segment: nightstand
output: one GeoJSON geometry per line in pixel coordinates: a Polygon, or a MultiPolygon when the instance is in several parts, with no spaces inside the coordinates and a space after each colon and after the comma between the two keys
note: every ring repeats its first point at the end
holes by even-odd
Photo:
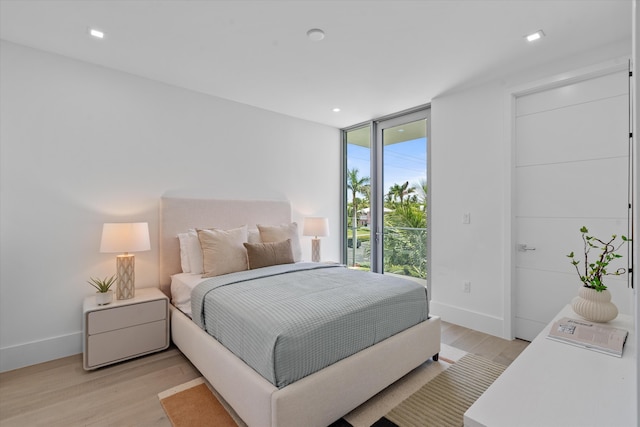
{"type": "Polygon", "coordinates": [[[94,296],[86,297],[83,304],[83,366],[85,371],[165,349],[169,346],[169,301],[166,295],[157,288],[143,288],[135,290],[135,297],[127,300],[115,300],[109,304],[100,306],[96,304],[94,296]]]}

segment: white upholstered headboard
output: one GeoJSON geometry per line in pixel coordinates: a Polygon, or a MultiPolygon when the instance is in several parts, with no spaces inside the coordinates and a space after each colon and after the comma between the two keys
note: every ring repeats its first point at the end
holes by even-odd
{"type": "Polygon", "coordinates": [[[159,249],[160,253],[159,266],[160,289],[169,295],[170,275],[181,272],[178,233],[184,232],[190,228],[208,228],[213,227],[225,229],[238,227],[246,224],[250,229],[256,228],[256,224],[264,224],[273,225],[291,222],[291,207],[289,201],[231,200],[162,197],[160,205],[160,216],[159,249]]]}

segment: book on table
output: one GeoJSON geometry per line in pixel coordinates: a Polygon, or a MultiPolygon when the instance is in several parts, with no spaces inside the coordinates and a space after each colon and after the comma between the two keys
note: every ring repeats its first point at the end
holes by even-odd
{"type": "Polygon", "coordinates": [[[628,331],[598,323],[564,317],[552,324],[547,338],[588,349],[619,357],[622,357],[623,349],[628,335],[628,331]]]}

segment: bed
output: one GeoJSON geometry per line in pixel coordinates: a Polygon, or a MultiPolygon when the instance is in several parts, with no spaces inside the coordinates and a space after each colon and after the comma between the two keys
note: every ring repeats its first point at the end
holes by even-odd
{"type": "MultiPolygon", "coordinates": [[[[318,371],[280,388],[266,379],[202,329],[188,316],[173,306],[171,312],[171,324],[172,340],[176,345],[249,426],[291,427],[296,426],[327,426],[344,415],[430,358],[436,359],[440,349],[440,318],[431,316],[417,324],[318,371]]],[[[165,197],[161,200],[160,223],[160,287],[169,295],[171,276],[181,271],[180,251],[177,234],[194,227],[214,227],[225,229],[236,227],[240,224],[285,224],[291,222],[291,207],[288,201],[264,201],[193,199],[165,197]]]]}

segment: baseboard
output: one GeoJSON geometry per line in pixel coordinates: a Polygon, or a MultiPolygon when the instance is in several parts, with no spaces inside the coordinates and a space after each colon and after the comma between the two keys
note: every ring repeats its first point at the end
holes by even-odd
{"type": "Polygon", "coordinates": [[[69,356],[82,352],[82,332],[77,332],[71,334],[59,336],[17,345],[0,348],[0,372],[4,372],[69,356]]]}
{"type": "Polygon", "coordinates": [[[430,303],[430,313],[440,316],[442,321],[448,322],[488,334],[507,339],[512,338],[504,336],[504,319],[483,313],[468,310],[463,308],[442,303],[432,300],[430,303]]]}

